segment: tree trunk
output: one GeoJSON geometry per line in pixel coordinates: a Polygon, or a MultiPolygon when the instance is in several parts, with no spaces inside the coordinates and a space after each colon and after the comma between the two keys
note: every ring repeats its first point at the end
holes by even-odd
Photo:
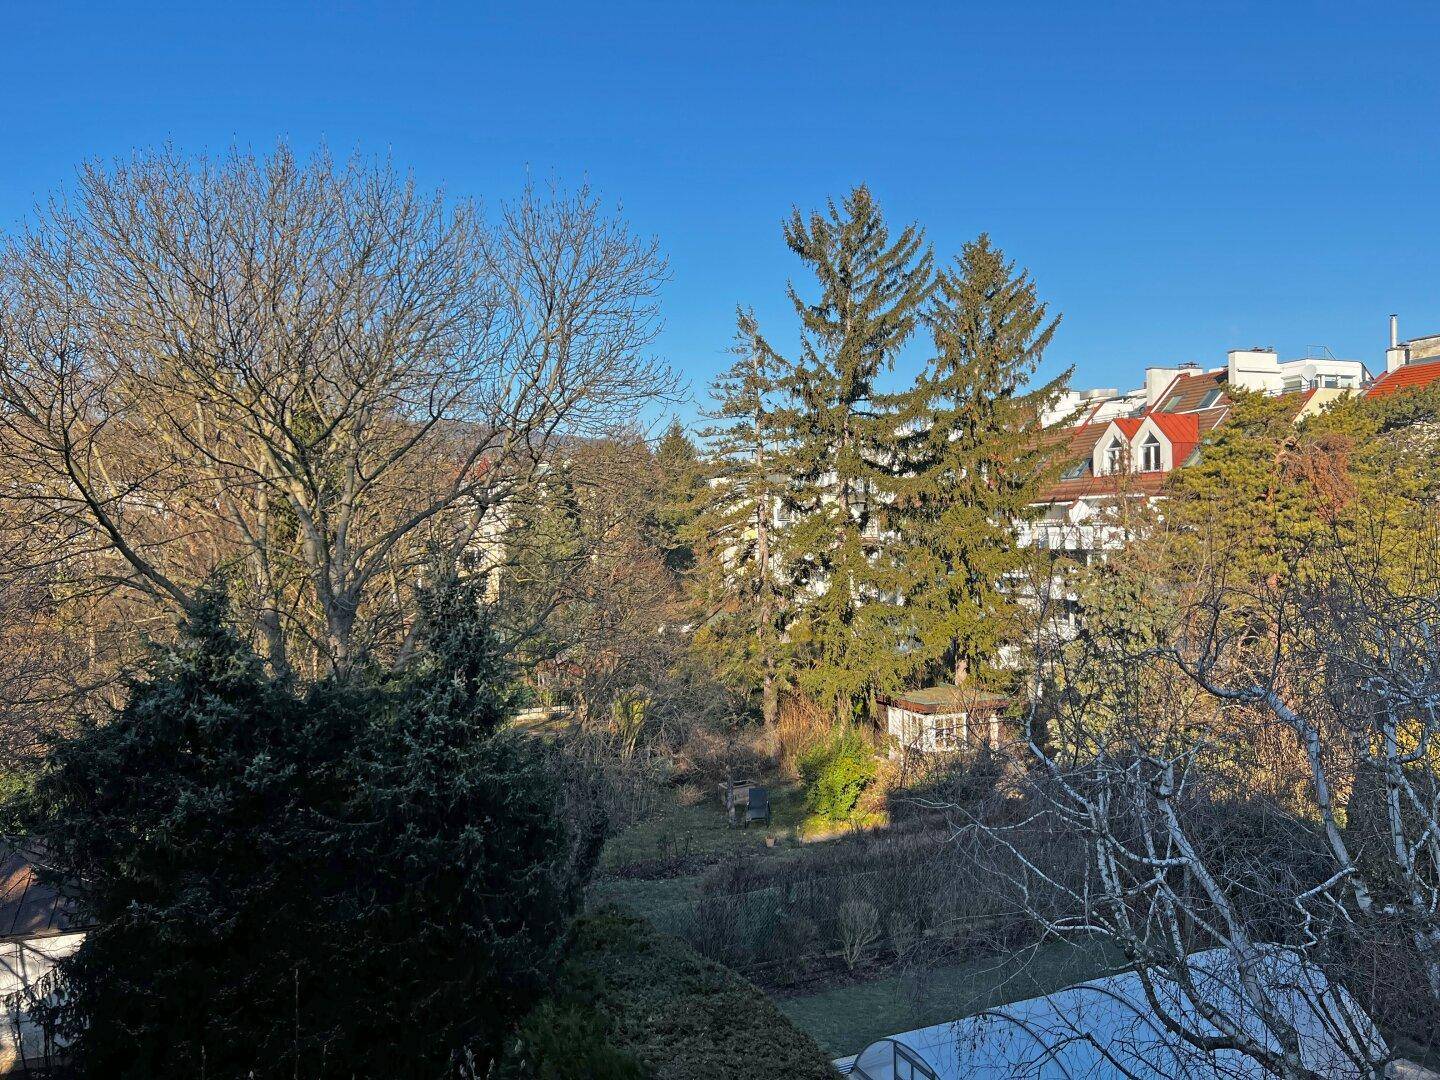
{"type": "Polygon", "coordinates": [[[272,594],[268,596],[257,616],[260,631],[265,642],[267,658],[273,675],[278,679],[285,680],[292,674],[289,664],[281,615],[272,594]]]}
{"type": "Polygon", "coordinates": [[[762,678],[762,712],[764,724],[772,728],[778,720],[778,691],[772,635],[774,584],[770,547],[769,527],[772,510],[768,490],[767,466],[764,451],[762,417],[757,410],[755,422],[755,474],[760,487],[760,496],[757,502],[756,525],[756,547],[759,593],[759,641],[763,671],[762,678]]]}

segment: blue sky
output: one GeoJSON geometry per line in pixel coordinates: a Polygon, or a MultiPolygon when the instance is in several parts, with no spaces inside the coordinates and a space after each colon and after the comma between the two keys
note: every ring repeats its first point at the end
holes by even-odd
{"type": "Polygon", "coordinates": [[[783,285],[797,269],[778,228],[792,203],[806,208],[868,181],[893,220],[919,219],[943,258],[982,229],[1036,276],[1041,293],[1065,318],[1049,366],[1075,365],[1077,385],[1135,385],[1145,364],[1222,362],[1226,348],[1268,344],[1294,356],[1317,346],[1380,365],[1388,312],[1400,312],[1402,336],[1440,330],[1440,5],[993,3],[614,3],[599,4],[199,4],[9,5],[0,41],[0,228],[13,228],[46,193],[69,182],[77,162],[168,141],[185,150],[221,152],[234,143],[263,150],[282,137],[298,148],[388,154],[428,184],[491,201],[513,194],[528,174],[590,183],[662,244],[672,264],[659,351],[701,388],[725,360],[736,302],[752,304],[778,343],[790,339],[783,285]]]}

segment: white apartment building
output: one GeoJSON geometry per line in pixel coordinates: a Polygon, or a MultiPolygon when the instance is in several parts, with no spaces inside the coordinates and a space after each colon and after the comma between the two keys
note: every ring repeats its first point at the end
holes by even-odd
{"type": "MultiPolygon", "coordinates": [[[[1018,543],[1058,552],[1083,563],[1122,546],[1128,537],[1119,512],[1128,499],[1147,501],[1159,498],[1168,475],[1198,459],[1204,438],[1225,420],[1231,405],[1230,391],[1238,389],[1286,397],[1292,401],[1296,420],[1346,393],[1361,391],[1370,378],[1362,361],[1313,356],[1283,361],[1273,348],[1231,349],[1224,367],[1205,369],[1193,363],[1147,367],[1142,385],[1125,393],[1110,389],[1073,391],[1044,418],[1065,462],[1060,478],[1041,496],[1042,516],[1018,526],[1018,543]]],[[[1077,630],[1075,597],[1061,587],[1051,601],[1057,605],[1056,630],[1070,636],[1077,630]]]]}

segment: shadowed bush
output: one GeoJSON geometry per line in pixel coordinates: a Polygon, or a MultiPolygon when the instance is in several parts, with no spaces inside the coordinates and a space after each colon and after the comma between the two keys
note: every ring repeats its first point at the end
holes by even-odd
{"type": "Polygon", "coordinates": [[[610,909],[578,920],[560,975],[559,1009],[588,1009],[606,1029],[611,1047],[639,1062],[648,1077],[658,1080],[830,1080],[836,1075],[825,1055],[808,1035],[795,1028],[771,1001],[753,985],[717,963],[704,959],[678,939],[659,933],[638,919],[610,909]]]}
{"type": "Polygon", "coordinates": [[[512,708],[511,680],[471,588],[451,581],[426,598],[418,658],[403,674],[326,682],[304,696],[265,675],[257,658],[227,626],[223,596],[210,595],[173,648],[158,655],[123,712],[56,746],[32,792],[8,805],[6,818],[47,843],[46,873],[73,898],[91,928],[81,949],[60,966],[62,994],[37,1014],[67,1041],[81,1075],[158,1080],[199,1077],[440,1078],[466,1060],[484,1073],[514,1023],[548,991],[563,937],[598,848],[598,836],[572,830],[562,813],[566,793],[549,749],[501,729],[512,708]]]}

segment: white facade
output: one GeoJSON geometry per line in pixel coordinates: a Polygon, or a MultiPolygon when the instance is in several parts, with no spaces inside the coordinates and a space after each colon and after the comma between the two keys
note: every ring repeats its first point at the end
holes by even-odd
{"type": "Polygon", "coordinates": [[[1227,360],[1228,383],[1231,387],[1274,394],[1289,391],[1316,389],[1358,390],[1365,383],[1367,374],[1364,364],[1360,361],[1331,358],[1304,358],[1281,362],[1273,349],[1230,350],[1227,360]]]}
{"type": "Polygon", "coordinates": [[[977,742],[988,741],[991,746],[999,745],[999,717],[993,714],[979,718],[972,725],[969,711],[926,713],[913,711],[890,703],[886,708],[887,732],[899,749],[929,753],[953,751],[971,745],[972,739],[977,742]]]}
{"type": "MultiPolygon", "coordinates": [[[[1363,361],[1328,357],[1304,357],[1281,362],[1276,351],[1268,348],[1235,349],[1227,352],[1226,377],[1229,387],[1273,394],[1301,390],[1358,390],[1367,382],[1369,373],[1363,361]]],[[[1201,374],[1202,368],[1194,362],[1179,364],[1146,366],[1143,386],[1124,392],[1111,388],[1066,391],[1041,416],[1042,427],[1066,423],[1101,423],[1123,417],[1135,417],[1156,406],[1178,376],[1201,374]]],[[[1387,353],[1387,368],[1391,370],[1414,358],[1440,355],[1440,335],[1407,342],[1395,342],[1387,353]]]]}
{"type": "Polygon", "coordinates": [[[1068,390],[1057,398],[1055,402],[1040,414],[1041,426],[1050,427],[1061,423],[1090,422],[1101,422],[1120,416],[1132,415],[1145,407],[1145,392],[1143,388],[1122,393],[1115,388],[1098,388],[1083,390],[1068,390]]]}
{"type": "Polygon", "coordinates": [[[46,1063],[46,1045],[43,1032],[25,1010],[25,991],[39,984],[59,963],[77,950],[85,936],[83,932],[62,933],[0,942],[0,1074],[13,1073],[23,1075],[28,1071],[42,1069],[46,1063]]]}
{"type": "Polygon", "coordinates": [[[1055,503],[1047,506],[1043,515],[1036,520],[1019,522],[1016,527],[1017,545],[1043,550],[1081,554],[1119,550],[1125,545],[1126,537],[1124,529],[1108,520],[1100,511],[1105,504],[1114,501],[1114,495],[1092,498],[1081,497],[1067,503],[1055,503]]]}

